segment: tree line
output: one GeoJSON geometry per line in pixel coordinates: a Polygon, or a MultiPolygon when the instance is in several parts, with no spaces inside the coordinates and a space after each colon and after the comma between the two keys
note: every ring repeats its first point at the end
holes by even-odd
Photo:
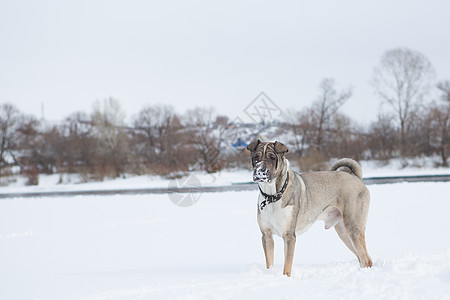
{"type": "Polygon", "coordinates": [[[377,120],[366,126],[361,126],[340,111],[340,107],[352,96],[352,88],[338,89],[333,78],[325,78],[320,83],[317,99],[308,107],[302,110],[285,112],[282,119],[271,122],[249,123],[233,123],[228,117],[215,113],[214,108],[196,108],[179,115],[170,105],[157,104],[145,106],[128,124],[118,101],[112,98],[96,102],[91,113],[75,112],[58,124],[52,124],[22,113],[13,104],[5,103],[0,105],[0,177],[19,173],[27,176],[29,184],[38,184],[39,174],[68,173],[78,173],[86,180],[101,180],[105,177],[116,177],[126,174],[157,174],[167,176],[177,176],[193,170],[201,170],[212,173],[227,168],[237,168],[249,165],[245,147],[235,141],[242,140],[248,142],[260,136],[281,140],[290,148],[289,158],[300,166],[302,171],[324,169],[331,158],[351,157],[357,160],[370,159],[385,161],[395,158],[404,159],[425,156],[440,157],[436,164],[447,167],[450,148],[450,81],[435,82],[433,66],[422,53],[405,48],[398,48],[385,52],[373,73],[372,86],[388,109],[379,113],[377,120]]]}
{"type": "Polygon", "coordinates": [[[86,181],[101,180],[105,177],[116,177],[126,174],[157,174],[167,176],[178,176],[193,170],[203,170],[211,173],[230,166],[223,156],[224,143],[235,139],[230,136],[228,117],[215,115],[213,108],[197,108],[180,115],[176,114],[174,108],[169,105],[158,104],[145,107],[134,117],[131,124],[126,124],[124,115],[119,102],[112,97],[103,101],[97,101],[91,113],[77,112],[70,115],[62,122],[50,123],[22,113],[13,105],[6,103],[0,105],[0,176],[6,176],[19,173],[29,177],[29,184],[38,184],[38,174],[71,173],[79,173],[86,181]]]}

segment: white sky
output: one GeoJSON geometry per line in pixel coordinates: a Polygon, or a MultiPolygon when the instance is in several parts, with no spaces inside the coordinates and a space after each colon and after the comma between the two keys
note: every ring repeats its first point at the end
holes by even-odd
{"type": "Polygon", "coordinates": [[[78,0],[74,1],[54,0],[0,0],[0,103],[11,102],[24,112],[41,117],[41,103],[44,103],[46,119],[59,120],[76,111],[91,112],[93,102],[112,96],[120,101],[129,118],[147,104],[164,103],[172,104],[180,114],[189,108],[215,106],[216,112],[232,117],[240,116],[247,105],[263,90],[283,110],[300,109],[311,104],[318,94],[318,83],[325,77],[334,77],[340,89],[352,85],[355,93],[342,110],[354,119],[364,123],[375,120],[380,102],[369,83],[373,69],[385,51],[397,47],[407,47],[421,52],[428,57],[436,69],[437,79],[450,79],[450,40],[448,33],[450,26],[450,2],[442,0],[360,1],[219,1],[78,0]]]}

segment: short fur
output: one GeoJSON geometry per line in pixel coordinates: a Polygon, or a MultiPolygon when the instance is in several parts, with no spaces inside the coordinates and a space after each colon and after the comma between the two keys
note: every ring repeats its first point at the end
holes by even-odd
{"type": "Polygon", "coordinates": [[[370,200],[369,191],[362,181],[362,173],[361,168],[357,162],[349,158],[342,159],[335,163],[330,171],[313,172],[301,174],[297,174],[290,169],[288,160],[284,157],[289,149],[281,142],[269,143],[263,143],[258,140],[248,145],[247,149],[251,151],[252,165],[254,169],[254,179],[265,194],[272,195],[280,191],[289,171],[289,182],[285,191],[279,201],[269,204],[261,211],[259,205],[264,199],[260,192],[258,198],[258,212],[257,219],[262,235],[262,242],[266,260],[266,267],[270,268],[273,264],[274,249],[273,234],[280,235],[284,239],[285,258],[283,274],[291,277],[291,271],[296,239],[296,235],[303,233],[317,220],[324,220],[326,229],[334,227],[339,237],[344,243],[357,257],[361,267],[372,267],[372,261],[366,249],[365,236],[365,230],[370,200]],[[336,171],[342,167],[347,167],[352,173],[336,171]]]}

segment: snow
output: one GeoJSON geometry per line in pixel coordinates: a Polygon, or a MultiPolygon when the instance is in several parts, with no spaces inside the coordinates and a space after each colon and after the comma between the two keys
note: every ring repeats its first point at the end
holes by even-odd
{"type": "MultiPolygon", "coordinates": [[[[82,178],[76,174],[56,174],[52,175],[39,175],[39,186],[25,186],[26,178],[19,176],[13,177],[13,182],[0,188],[0,194],[5,193],[16,193],[56,191],[81,191],[125,189],[169,187],[170,180],[161,176],[153,175],[145,175],[139,176],[127,175],[123,178],[110,179],[102,182],[83,182],[82,178]]],[[[409,166],[403,168],[400,160],[393,159],[388,163],[384,165],[377,161],[361,161],[364,177],[404,176],[421,175],[450,174],[450,168],[434,168],[434,160],[427,158],[423,159],[410,159],[408,162],[409,166]]],[[[198,180],[201,186],[218,186],[250,182],[252,181],[252,171],[249,164],[248,169],[232,170],[226,170],[213,174],[209,174],[202,172],[192,172],[185,176],[184,179],[194,175],[198,180]]],[[[299,169],[293,166],[294,171],[300,171],[299,169]]],[[[0,177],[0,185],[2,180],[6,181],[0,177]]]]}
{"type": "Polygon", "coordinates": [[[437,158],[429,157],[425,157],[423,158],[413,158],[403,161],[399,159],[393,159],[388,162],[384,163],[377,161],[362,161],[361,165],[363,172],[363,177],[373,177],[396,176],[432,175],[450,174],[450,168],[446,167],[436,167],[436,162],[439,161],[437,158]],[[406,167],[402,166],[406,163],[406,167]]]}
{"type": "Polygon", "coordinates": [[[203,193],[195,205],[183,208],[175,206],[166,195],[136,195],[21,198],[0,200],[0,299],[300,299],[450,299],[450,217],[448,219],[450,183],[400,183],[396,184],[369,186],[372,197],[366,236],[368,249],[375,265],[370,269],[360,269],[357,260],[338,238],[334,230],[324,230],[322,222],[318,222],[308,231],[297,238],[292,278],[282,277],[283,244],[281,239],[275,238],[275,267],[266,271],[260,234],[256,221],[256,205],[257,191],[213,193],[203,193]]]}
{"type": "MultiPolygon", "coordinates": [[[[123,178],[119,178],[96,182],[83,182],[79,175],[75,174],[55,174],[53,175],[39,175],[39,186],[25,186],[26,178],[19,176],[15,176],[12,183],[1,188],[0,193],[13,193],[59,191],[85,191],[100,190],[123,189],[148,188],[153,188],[168,187],[171,180],[157,175],[144,175],[138,176],[128,175],[123,178]]],[[[248,170],[227,171],[211,174],[200,172],[192,172],[184,177],[196,176],[202,186],[207,186],[228,185],[234,183],[248,182],[252,180],[250,169],[248,170]]]]}

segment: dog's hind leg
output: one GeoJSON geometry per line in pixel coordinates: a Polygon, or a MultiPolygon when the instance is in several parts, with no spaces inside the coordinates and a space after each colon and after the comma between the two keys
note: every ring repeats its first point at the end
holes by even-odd
{"type": "Polygon", "coordinates": [[[334,226],[334,227],[337,233],[341,240],[342,240],[349,250],[351,250],[358,259],[358,255],[353,245],[346,232],[343,221],[342,221],[338,223],[334,226]]]}
{"type": "Polygon", "coordinates": [[[366,247],[364,226],[359,226],[350,220],[344,220],[344,224],[348,238],[349,238],[353,245],[361,267],[365,268],[368,267],[372,267],[372,261],[369,255],[366,247]]]}
{"type": "Polygon", "coordinates": [[[267,231],[263,231],[262,240],[263,247],[265,255],[266,261],[266,268],[269,269],[274,263],[274,243],[272,235],[272,232],[269,230],[265,230],[267,231]]]}
{"type": "Polygon", "coordinates": [[[357,197],[349,199],[346,203],[343,213],[343,224],[348,238],[351,242],[355,250],[361,267],[372,267],[372,261],[367,251],[365,237],[365,230],[369,207],[370,201],[370,195],[368,189],[366,188],[361,190],[357,197]]]}
{"type": "Polygon", "coordinates": [[[371,267],[372,267],[372,261],[368,253],[366,246],[365,239],[365,235],[363,231],[355,231],[357,232],[352,232],[350,235],[356,250],[358,254],[358,258],[360,263],[360,266],[364,268],[371,267]]]}

